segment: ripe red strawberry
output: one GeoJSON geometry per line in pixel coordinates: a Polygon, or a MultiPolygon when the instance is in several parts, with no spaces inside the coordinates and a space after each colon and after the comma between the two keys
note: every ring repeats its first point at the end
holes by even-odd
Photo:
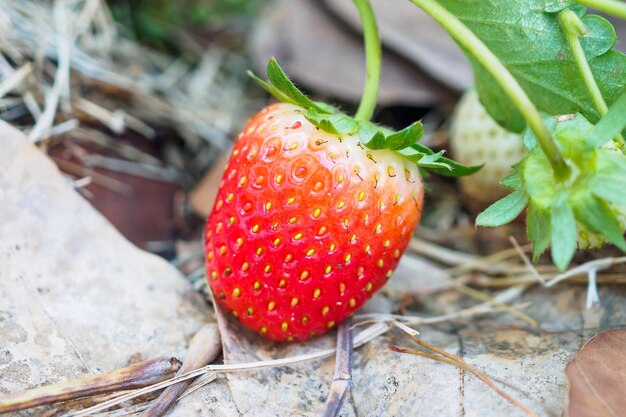
{"type": "Polygon", "coordinates": [[[304,117],[302,107],[282,103],[269,106],[251,120],[236,143],[217,196],[214,209],[206,225],[207,277],[217,301],[248,327],[274,340],[303,340],[326,331],[358,309],[391,275],[407,245],[422,211],[423,189],[417,166],[391,150],[367,150],[355,135],[339,136],[321,130],[304,117]]]}
{"type": "Polygon", "coordinates": [[[258,113],[248,124],[236,143],[217,194],[215,206],[206,224],[205,241],[207,260],[207,278],[217,301],[248,327],[271,339],[279,341],[303,340],[328,330],[359,308],[392,274],[420,218],[423,200],[423,190],[418,166],[451,176],[469,175],[481,168],[463,166],[419,144],[423,129],[419,121],[396,133],[370,123],[361,111],[358,119],[352,118],[325,104],[314,102],[298,90],[272,58],[268,66],[268,83],[251,74],[260,85],[281,100],[289,103],[272,105],[258,113]]]}

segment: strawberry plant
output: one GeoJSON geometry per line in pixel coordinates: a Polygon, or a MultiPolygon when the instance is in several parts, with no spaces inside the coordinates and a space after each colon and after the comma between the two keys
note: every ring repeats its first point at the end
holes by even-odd
{"type": "MultiPolygon", "coordinates": [[[[520,131],[528,126],[524,141],[529,153],[501,183],[515,191],[479,214],[477,224],[485,226],[498,226],[510,222],[527,208],[527,226],[535,260],[550,245],[554,264],[562,270],[568,266],[577,248],[595,247],[609,241],[624,251],[626,247],[624,238],[626,205],[623,193],[626,188],[626,160],[622,131],[626,126],[626,55],[612,49],[617,40],[612,25],[602,17],[585,14],[584,7],[572,1],[531,0],[522,2],[475,2],[470,9],[464,2],[453,0],[411,0],[435,18],[466,51],[474,67],[477,86],[482,102],[493,117],[509,130],[520,131]],[[507,34],[507,43],[501,41],[502,30],[507,34]]],[[[626,5],[620,2],[594,1],[594,7],[626,18],[626,5]]]]}
{"type": "MultiPolygon", "coordinates": [[[[256,81],[283,103],[269,106],[254,116],[237,140],[205,228],[207,277],[217,302],[248,327],[275,341],[302,340],[329,330],[360,307],[393,273],[421,216],[423,193],[420,168],[451,176],[470,175],[481,167],[461,165],[420,144],[422,126],[419,121],[398,132],[370,123],[377,96],[381,54],[375,20],[367,0],[354,0],[363,21],[366,51],[367,75],[363,98],[354,118],[327,104],[311,100],[294,85],[272,58],[267,66],[267,82],[251,74],[256,81]]],[[[550,245],[554,262],[561,270],[569,264],[578,244],[587,248],[606,240],[625,250],[624,229],[626,170],[622,133],[626,126],[625,55],[611,49],[616,40],[609,22],[597,16],[585,15],[583,7],[571,1],[546,0],[465,2],[457,0],[411,0],[438,21],[464,49],[475,68],[476,82],[481,101],[491,116],[510,131],[525,132],[524,141],[528,154],[501,183],[514,191],[490,207],[476,219],[481,226],[499,226],[514,219],[528,207],[528,232],[536,258],[550,245]]],[[[624,13],[622,5],[609,2],[608,12],[624,13]]]]}

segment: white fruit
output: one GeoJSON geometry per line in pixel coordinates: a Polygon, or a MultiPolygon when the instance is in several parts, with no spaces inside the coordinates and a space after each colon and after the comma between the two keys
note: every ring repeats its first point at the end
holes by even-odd
{"type": "Polygon", "coordinates": [[[498,125],[489,115],[479,101],[476,89],[469,89],[458,103],[453,116],[450,129],[450,146],[453,159],[467,165],[476,165],[485,164],[483,168],[473,175],[459,178],[461,190],[470,207],[479,210],[485,208],[512,191],[500,185],[500,181],[511,172],[511,166],[521,160],[526,154],[521,135],[509,132],[498,125]]]}

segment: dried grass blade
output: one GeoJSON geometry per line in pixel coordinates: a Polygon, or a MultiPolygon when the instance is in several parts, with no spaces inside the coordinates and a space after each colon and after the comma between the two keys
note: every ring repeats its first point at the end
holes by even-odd
{"type": "Polygon", "coordinates": [[[534,417],[539,417],[537,413],[521,403],[503,390],[496,386],[492,379],[482,372],[470,365],[461,358],[426,342],[418,337],[413,332],[406,332],[411,339],[420,346],[436,354],[434,354],[413,349],[401,348],[393,345],[391,349],[398,352],[414,354],[422,356],[458,367],[472,373],[476,377],[479,379],[495,392],[521,410],[529,416],[534,417]]]}

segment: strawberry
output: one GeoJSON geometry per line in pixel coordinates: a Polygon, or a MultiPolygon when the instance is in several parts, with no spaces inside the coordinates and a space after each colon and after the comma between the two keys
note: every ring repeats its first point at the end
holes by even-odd
{"type": "Polygon", "coordinates": [[[407,245],[422,211],[423,188],[417,167],[389,150],[367,151],[356,136],[341,137],[318,129],[302,115],[302,109],[290,104],[279,103],[265,108],[250,121],[236,143],[218,194],[214,210],[206,225],[206,245],[211,287],[221,303],[247,326],[275,340],[301,340],[331,328],[361,306],[391,275],[407,245]]]}
{"type": "Polygon", "coordinates": [[[237,140],[218,191],[214,208],[206,223],[205,240],[208,280],[216,301],[246,326],[270,339],[278,341],[304,340],[323,333],[343,320],[365,303],[391,276],[419,220],[423,202],[423,189],[418,166],[447,171],[470,171],[415,143],[421,134],[421,124],[417,123],[397,133],[349,117],[326,105],[313,102],[296,89],[272,59],[268,68],[270,83],[258,80],[262,86],[291,104],[282,103],[271,105],[253,117],[237,140]]]}
{"type": "Polygon", "coordinates": [[[509,132],[497,124],[481,104],[476,90],[472,88],[466,91],[456,107],[450,126],[450,150],[455,159],[464,164],[486,164],[481,171],[471,176],[459,178],[459,184],[463,196],[472,210],[481,211],[489,205],[508,194],[507,189],[500,184],[500,180],[508,174],[512,166],[525,157],[527,153],[523,143],[521,134],[509,132]]]}

